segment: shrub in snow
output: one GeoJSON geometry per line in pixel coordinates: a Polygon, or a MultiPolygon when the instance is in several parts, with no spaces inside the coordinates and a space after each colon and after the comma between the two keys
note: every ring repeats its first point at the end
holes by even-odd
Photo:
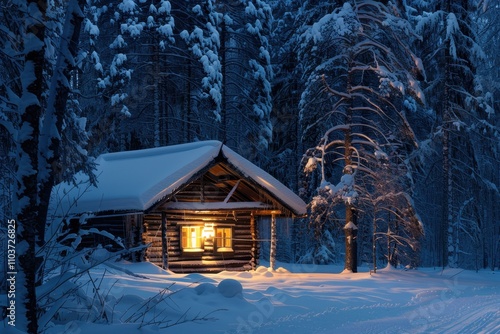
{"type": "MultiPolygon", "coordinates": [[[[105,274],[100,277],[92,277],[89,271],[101,265],[120,270],[113,262],[125,256],[129,256],[135,252],[143,250],[145,246],[126,249],[121,239],[105,231],[101,231],[95,228],[85,229],[86,217],[81,217],[80,228],[77,233],[70,233],[65,221],[61,219],[53,219],[47,227],[46,235],[47,241],[42,250],[45,256],[43,269],[45,280],[37,289],[37,300],[39,311],[38,328],[43,331],[55,325],[59,325],[74,321],[79,321],[99,323],[111,323],[116,321],[114,308],[118,302],[115,297],[109,295],[112,287],[104,288],[101,284],[103,283],[105,274]],[[86,248],[81,245],[83,237],[97,235],[103,236],[122,249],[112,252],[107,248],[99,245],[94,248],[86,248]]],[[[136,275],[125,270],[125,273],[132,276],[136,275]]]]}
{"type": "Polygon", "coordinates": [[[321,244],[316,246],[309,249],[298,261],[298,263],[307,264],[321,264],[323,265],[335,263],[336,257],[334,253],[326,246],[321,244]]]}
{"type": "Polygon", "coordinates": [[[217,287],[218,290],[220,294],[227,298],[231,298],[237,296],[242,296],[242,287],[241,283],[236,280],[232,279],[226,279],[222,281],[221,281],[217,287]]]}

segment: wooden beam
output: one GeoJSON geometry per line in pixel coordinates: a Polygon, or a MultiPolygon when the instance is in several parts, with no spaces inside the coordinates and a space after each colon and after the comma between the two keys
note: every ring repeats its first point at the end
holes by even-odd
{"type": "Polygon", "coordinates": [[[282,211],[281,210],[277,210],[271,209],[273,210],[257,210],[253,212],[256,215],[281,215],[282,213],[282,211]]]}
{"type": "Polygon", "coordinates": [[[240,183],[241,179],[239,179],[233,187],[226,197],[223,202],[226,203],[228,203],[229,200],[236,190],[238,186],[240,183]]]}
{"type": "Polygon", "coordinates": [[[269,210],[273,209],[273,206],[260,202],[207,202],[203,203],[197,202],[167,202],[157,209],[164,211],[176,210],[195,211],[207,211],[208,214],[210,210],[211,211],[221,211],[228,210],[226,211],[243,210],[258,210],[255,212],[259,212],[262,210],[266,210],[270,212],[269,210]]]}

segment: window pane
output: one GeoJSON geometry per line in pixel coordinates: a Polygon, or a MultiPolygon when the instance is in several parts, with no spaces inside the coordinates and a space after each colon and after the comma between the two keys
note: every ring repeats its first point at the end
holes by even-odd
{"type": "Polygon", "coordinates": [[[186,249],[195,248],[201,248],[202,234],[202,227],[200,226],[183,226],[181,230],[181,238],[182,248],[186,249]]]}
{"type": "Polygon", "coordinates": [[[219,248],[232,248],[232,229],[230,228],[217,228],[216,237],[216,247],[219,248]]]}

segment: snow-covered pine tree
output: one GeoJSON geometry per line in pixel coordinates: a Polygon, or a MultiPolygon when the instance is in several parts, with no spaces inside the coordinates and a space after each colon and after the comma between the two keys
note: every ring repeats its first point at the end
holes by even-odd
{"type": "Polygon", "coordinates": [[[372,235],[371,254],[374,272],[376,271],[379,262],[387,263],[395,267],[403,265],[413,268],[419,265],[420,247],[420,240],[424,233],[424,228],[416,212],[413,197],[411,180],[405,175],[412,170],[408,169],[406,153],[400,154],[398,148],[403,143],[391,142],[394,149],[389,155],[377,150],[374,155],[365,156],[371,160],[372,169],[377,178],[376,182],[370,182],[372,187],[370,192],[361,192],[363,209],[367,223],[364,227],[372,235]],[[372,221],[371,230],[368,224],[368,220],[372,221]]]}
{"type": "MultiPolygon", "coordinates": [[[[482,262],[485,267],[494,268],[500,266],[500,224],[496,224],[500,219],[500,206],[496,205],[500,200],[500,177],[497,166],[500,160],[500,141],[495,141],[496,136],[488,136],[480,135],[476,142],[481,147],[479,157],[481,174],[487,181],[483,187],[481,205],[483,207],[481,220],[483,223],[484,249],[478,249],[486,255],[482,262]]],[[[500,34],[497,33],[500,26],[500,0],[486,1],[480,6],[473,20],[479,43],[486,54],[486,61],[479,62],[477,71],[478,75],[478,82],[485,93],[483,93],[485,99],[495,112],[490,118],[490,123],[498,125],[500,105],[500,83],[498,79],[500,75],[500,58],[496,55],[500,54],[500,34]]]]}
{"type": "Polygon", "coordinates": [[[269,162],[266,169],[292,189],[297,189],[299,182],[299,165],[304,146],[309,147],[307,142],[317,140],[313,138],[300,138],[299,131],[299,104],[302,84],[301,80],[305,64],[298,61],[297,53],[300,43],[299,37],[311,21],[314,16],[318,19],[333,10],[336,1],[325,1],[312,3],[308,1],[270,1],[273,12],[273,28],[271,53],[274,75],[272,87],[273,110],[271,114],[273,133],[273,140],[269,148],[269,162]]]}
{"type": "Polygon", "coordinates": [[[488,161],[481,152],[484,148],[498,146],[498,131],[494,123],[495,118],[489,94],[482,86],[476,72],[477,64],[483,60],[485,56],[479,45],[472,18],[477,9],[475,1],[443,1],[432,3],[415,2],[423,14],[415,16],[418,32],[423,36],[422,49],[422,58],[427,71],[426,95],[431,97],[428,101],[429,108],[436,111],[435,115],[438,126],[429,134],[430,138],[439,139],[438,147],[441,151],[442,171],[440,177],[440,193],[442,214],[439,220],[430,219],[437,234],[435,239],[440,246],[439,265],[454,267],[460,266],[473,267],[484,254],[481,243],[485,219],[482,201],[483,191],[493,190],[494,181],[486,173],[488,161]]]}
{"type": "Polygon", "coordinates": [[[262,156],[256,153],[260,150],[267,149],[272,137],[272,127],[270,116],[272,106],[271,99],[271,82],[273,75],[273,70],[271,64],[269,39],[271,34],[272,12],[266,1],[256,0],[240,0],[217,3],[217,11],[223,14],[220,33],[221,39],[221,49],[220,53],[223,78],[223,88],[221,97],[224,115],[222,117],[222,128],[226,131],[220,134],[220,139],[226,142],[228,146],[235,148],[244,156],[257,163],[262,156]]]}
{"type": "MultiPolygon", "coordinates": [[[[97,150],[114,150],[118,148],[147,147],[204,139],[218,139],[235,148],[246,157],[259,157],[256,147],[267,147],[272,135],[270,119],[271,98],[270,92],[272,73],[268,37],[271,32],[272,12],[265,1],[229,1],[225,2],[197,1],[172,2],[165,0],[152,4],[131,0],[127,0],[116,5],[111,2],[104,2],[106,11],[94,8],[86,23],[91,31],[98,25],[103,27],[95,46],[96,67],[104,73],[99,82],[108,83],[107,76],[109,64],[112,60],[114,53],[104,54],[109,45],[118,45],[122,48],[120,52],[127,57],[128,68],[135,68],[137,72],[130,72],[133,84],[122,91],[132,119],[122,121],[119,130],[123,135],[124,145],[113,143],[98,145],[105,131],[115,125],[100,119],[93,124],[92,144],[97,150]],[[120,29],[120,43],[115,43],[114,31],[120,29]],[[150,131],[146,124],[153,124],[154,132],[150,131]],[[131,35],[132,30],[137,37],[131,35]]],[[[88,103],[83,106],[94,114],[96,107],[88,103]]],[[[106,86],[110,93],[102,92],[98,94],[112,96],[113,86],[106,86]]],[[[86,85],[86,95],[91,95],[92,85],[86,85]]],[[[107,107],[104,103],[100,110],[107,107]]]]}
{"type": "MultiPolygon", "coordinates": [[[[325,130],[318,145],[307,152],[304,162],[306,172],[319,166],[321,173],[321,183],[318,195],[312,202],[312,207],[319,200],[331,203],[330,211],[338,211],[337,205],[342,204],[346,210],[342,215],[346,222],[341,226],[345,231],[346,255],[345,270],[355,272],[357,267],[356,232],[359,224],[363,224],[362,210],[365,193],[370,193],[378,180],[373,157],[380,155],[391,155],[400,150],[399,156],[405,156],[417,147],[417,141],[403,111],[405,103],[423,98],[414,74],[420,71],[418,58],[410,52],[411,28],[396,4],[371,1],[358,1],[354,3],[347,1],[343,6],[324,16],[314,24],[303,35],[303,50],[300,54],[306,61],[315,60],[307,73],[308,80],[301,101],[304,136],[310,131],[325,130]],[[307,115],[319,98],[331,108],[323,114],[307,115]],[[340,178],[340,182],[329,183],[336,178],[340,178]],[[393,143],[404,143],[398,147],[393,143]]],[[[406,175],[398,178],[396,174],[392,182],[405,184],[406,175]]],[[[394,201],[390,204],[398,207],[401,203],[394,201]]],[[[363,243],[366,236],[360,236],[363,243]]]]}
{"type": "MultiPolygon", "coordinates": [[[[315,178],[304,179],[301,171],[300,162],[305,147],[310,147],[315,144],[319,137],[310,133],[306,136],[301,135],[299,116],[299,102],[301,98],[302,88],[305,84],[304,73],[308,71],[311,66],[315,66],[313,61],[300,61],[298,55],[302,45],[300,37],[313,23],[334,9],[339,1],[316,1],[303,0],[299,1],[270,1],[274,16],[271,53],[273,68],[275,74],[272,83],[273,109],[271,116],[273,127],[273,140],[269,148],[269,155],[266,169],[279,179],[290,188],[299,191],[302,197],[309,200],[313,195],[309,189],[316,189],[315,178]]],[[[292,241],[295,260],[309,261],[315,246],[310,244],[314,231],[308,231],[306,219],[296,219],[293,224],[292,241]]],[[[315,107],[322,108],[321,102],[315,107]]],[[[301,56],[309,56],[307,52],[301,56]]]]}
{"type": "Polygon", "coordinates": [[[14,126],[14,122],[17,112],[17,103],[16,98],[21,95],[21,85],[20,81],[12,82],[11,78],[15,77],[19,78],[22,68],[21,64],[16,56],[19,48],[22,43],[22,37],[21,32],[23,28],[22,22],[19,18],[19,11],[17,7],[14,3],[10,2],[0,8],[0,49],[4,51],[0,55],[0,66],[3,70],[0,73],[0,141],[1,145],[0,162],[0,211],[2,222],[5,222],[13,216],[12,211],[12,192],[14,191],[15,169],[15,157],[13,153],[15,145],[14,138],[12,135],[15,131],[14,126]]]}
{"type": "Polygon", "coordinates": [[[206,1],[188,1],[184,4],[182,25],[180,27],[180,38],[183,42],[186,49],[187,55],[184,61],[188,73],[185,87],[187,99],[183,111],[184,122],[188,136],[185,141],[197,140],[201,138],[215,138],[218,134],[217,128],[222,124],[223,111],[221,107],[222,101],[221,97],[223,80],[220,51],[221,47],[220,34],[222,19],[222,14],[218,12],[214,1],[208,0],[206,1]]]}
{"type": "Polygon", "coordinates": [[[84,59],[84,65],[80,74],[81,106],[89,116],[91,132],[90,146],[93,156],[106,151],[113,151],[133,147],[138,148],[143,147],[137,142],[144,132],[144,122],[154,123],[155,131],[148,131],[144,138],[148,147],[165,143],[164,137],[160,140],[160,133],[167,133],[165,122],[165,103],[163,103],[164,77],[167,73],[162,66],[159,55],[166,47],[174,42],[173,31],[175,24],[170,12],[172,7],[168,0],[163,0],[153,3],[131,0],[123,0],[118,3],[111,1],[91,1],[85,13],[84,32],[87,34],[83,40],[84,46],[88,53],[88,57],[84,59]],[[144,114],[144,110],[154,110],[147,114],[147,119],[137,123],[138,115],[144,114]]]}
{"type": "Polygon", "coordinates": [[[33,1],[16,1],[8,1],[7,7],[2,7],[2,18],[10,18],[9,22],[2,20],[1,38],[4,49],[0,56],[2,64],[10,64],[12,72],[7,78],[2,77],[0,92],[2,104],[2,126],[8,130],[9,142],[14,143],[12,154],[15,158],[15,177],[12,213],[16,223],[16,237],[18,268],[16,284],[19,288],[16,292],[16,327],[30,333],[38,333],[38,315],[36,287],[43,279],[42,269],[44,237],[50,193],[54,182],[63,178],[70,178],[75,171],[88,166],[84,150],[78,150],[82,146],[65,147],[64,134],[74,130],[75,138],[83,131],[81,119],[76,115],[75,110],[69,112],[67,106],[70,90],[71,74],[78,64],[77,57],[77,49],[79,34],[81,29],[83,1],[71,0],[63,5],[59,2],[33,1]],[[66,166],[69,156],[76,161],[66,166]]]}
{"type": "MultiPolygon", "coordinates": [[[[254,49],[256,54],[249,61],[250,70],[248,78],[253,80],[253,88],[248,92],[248,96],[252,98],[253,103],[250,118],[256,126],[257,131],[250,130],[247,137],[256,149],[257,152],[267,148],[272,139],[272,126],[270,122],[270,115],[272,107],[271,94],[271,81],[273,77],[273,72],[269,50],[269,40],[271,32],[271,24],[273,19],[271,9],[267,3],[259,0],[249,1],[246,5],[245,12],[248,17],[245,26],[246,30],[250,35],[253,41],[249,46],[254,49]]],[[[256,151],[253,156],[257,156],[256,151]]]]}

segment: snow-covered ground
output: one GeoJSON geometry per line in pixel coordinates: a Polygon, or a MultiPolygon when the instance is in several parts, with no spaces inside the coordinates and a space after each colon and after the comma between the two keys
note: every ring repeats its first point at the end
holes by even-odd
{"type": "Polygon", "coordinates": [[[165,271],[149,263],[135,263],[119,262],[97,267],[90,273],[95,283],[81,281],[87,294],[96,298],[95,305],[104,305],[108,324],[91,324],[85,321],[85,313],[75,316],[76,312],[68,310],[67,318],[76,318],[64,324],[52,323],[46,333],[114,333],[118,334],[139,333],[318,333],[500,333],[500,273],[487,270],[478,272],[453,269],[424,268],[416,270],[382,269],[371,275],[368,268],[360,268],[362,273],[340,273],[343,268],[336,266],[299,265],[278,263],[280,267],[273,273],[263,266],[252,272],[225,272],[205,275],[197,274],[181,275],[165,271]],[[176,322],[181,323],[169,328],[161,328],[176,322]],[[97,287],[99,294],[93,293],[97,287]]]}

